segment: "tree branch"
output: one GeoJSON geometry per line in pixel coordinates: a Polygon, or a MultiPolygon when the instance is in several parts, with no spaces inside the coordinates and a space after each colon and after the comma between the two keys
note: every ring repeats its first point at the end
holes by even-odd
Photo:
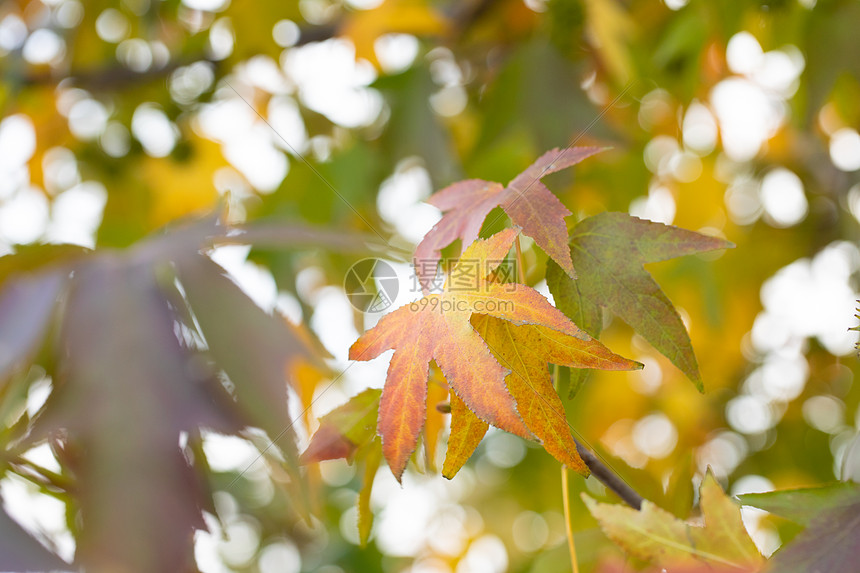
{"type": "Polygon", "coordinates": [[[640,510],[644,498],[634,490],[617,474],[600,460],[595,453],[584,446],[574,438],[578,452],[580,456],[592,472],[592,475],[617,495],[625,502],[636,510],[640,510]]]}
{"type": "MultiPolygon", "coordinates": [[[[50,71],[30,74],[19,78],[21,86],[54,85],[63,80],[70,80],[74,85],[97,91],[122,89],[167,76],[178,68],[200,61],[208,62],[217,67],[224,62],[213,60],[201,53],[197,58],[184,58],[169,62],[163,66],[142,71],[135,71],[118,64],[104,68],[88,70],[68,70],[63,73],[50,71]]],[[[455,3],[455,8],[449,14],[451,30],[457,34],[461,34],[487,13],[495,0],[476,0],[472,2],[455,3]]],[[[344,20],[341,18],[331,23],[315,26],[305,26],[300,29],[299,39],[293,47],[327,40],[337,36],[344,20]]]]}
{"type": "Polygon", "coordinates": [[[21,86],[51,85],[67,80],[76,86],[98,91],[122,89],[128,87],[134,87],[141,83],[162,78],[169,75],[178,68],[198,62],[208,62],[217,68],[220,62],[212,60],[203,56],[173,61],[159,67],[154,67],[144,71],[135,71],[121,65],[114,65],[105,68],[88,70],[70,71],[63,73],[46,72],[33,74],[25,76],[21,79],[21,86]]]}
{"type": "Polygon", "coordinates": [[[495,0],[476,0],[470,3],[466,2],[455,3],[455,10],[451,18],[453,22],[453,27],[458,33],[462,34],[486,14],[495,2],[495,0]]]}

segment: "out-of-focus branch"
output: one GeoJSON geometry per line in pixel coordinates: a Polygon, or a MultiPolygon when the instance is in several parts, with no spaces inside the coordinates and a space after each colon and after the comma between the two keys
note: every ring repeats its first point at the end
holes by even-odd
{"type": "MultiPolygon", "coordinates": [[[[217,67],[221,63],[202,54],[198,57],[178,59],[162,66],[142,71],[136,71],[118,64],[103,68],[88,70],[72,70],[64,72],[41,72],[25,75],[16,79],[19,86],[23,87],[56,84],[62,81],[68,81],[74,85],[96,91],[119,90],[162,78],[169,75],[178,68],[200,61],[208,62],[217,67]]],[[[456,3],[449,16],[453,35],[460,35],[487,13],[495,0],[476,0],[472,2],[456,3]]],[[[336,37],[344,22],[343,18],[332,23],[318,26],[307,26],[300,29],[300,34],[295,46],[299,46],[315,42],[323,41],[336,37]]]]}
{"type": "Polygon", "coordinates": [[[497,0],[475,0],[471,2],[461,2],[455,3],[455,11],[451,16],[453,23],[452,28],[459,33],[463,33],[473,25],[485,15],[497,0]]]}
{"type": "MultiPolygon", "coordinates": [[[[188,57],[172,61],[162,66],[142,71],[135,71],[119,64],[90,70],[73,70],[65,72],[42,72],[23,76],[20,80],[20,85],[25,86],[52,85],[66,80],[74,85],[96,91],[116,90],[134,86],[168,76],[177,69],[198,62],[207,62],[218,68],[224,61],[213,60],[203,53],[196,57],[188,57]]],[[[339,25],[326,25],[302,28],[296,46],[330,39],[336,35],[339,25]]]]}
{"type": "Polygon", "coordinates": [[[76,86],[98,91],[122,89],[168,76],[177,69],[196,62],[208,62],[217,67],[219,62],[203,57],[198,58],[191,58],[170,62],[163,66],[142,71],[135,71],[120,65],[116,65],[100,69],[73,71],[66,73],[45,72],[24,76],[21,80],[21,86],[32,86],[57,84],[61,81],[69,81],[76,86]]]}

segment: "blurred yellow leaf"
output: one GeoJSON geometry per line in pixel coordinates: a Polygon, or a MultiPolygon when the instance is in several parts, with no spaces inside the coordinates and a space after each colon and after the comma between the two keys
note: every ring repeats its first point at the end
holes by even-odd
{"type": "Polygon", "coordinates": [[[690,158],[691,170],[701,169],[701,174],[693,180],[688,182],[680,182],[676,184],[676,216],[672,224],[689,229],[700,229],[704,227],[710,227],[720,229],[727,233],[726,225],[728,221],[724,199],[727,186],[716,177],[715,170],[715,161],[708,158],[702,160],[690,158]]]}
{"type": "Polygon", "coordinates": [[[618,82],[625,83],[632,77],[632,68],[628,51],[628,41],[634,36],[636,29],[635,25],[627,13],[613,0],[585,0],[588,28],[594,44],[605,66],[618,82]]]}
{"type": "Polygon", "coordinates": [[[387,0],[375,9],[357,12],[348,19],[341,31],[341,35],[350,39],[355,46],[356,58],[364,58],[379,67],[374,47],[376,39],[388,33],[401,33],[419,36],[445,35],[449,27],[449,22],[440,14],[423,2],[412,0],[387,0]]]}
{"type": "Polygon", "coordinates": [[[373,521],[373,516],[370,503],[371,496],[374,479],[382,459],[382,452],[381,443],[378,437],[373,440],[367,449],[367,452],[363,460],[362,483],[357,502],[357,512],[358,516],[357,523],[359,533],[360,547],[366,547],[369,540],[373,521]]]}
{"type": "Polygon", "coordinates": [[[300,359],[289,365],[289,375],[300,400],[303,411],[302,417],[306,428],[311,428],[311,407],[313,400],[315,391],[321,381],[327,379],[327,375],[309,361],[300,359]]]}
{"type": "Polygon", "coordinates": [[[26,114],[33,124],[36,138],[36,147],[33,154],[28,163],[31,184],[44,188],[43,160],[45,152],[49,149],[60,146],[64,146],[75,151],[78,143],[69,133],[67,120],[57,112],[54,102],[54,91],[48,87],[41,86],[26,91],[26,97],[19,97],[13,112],[26,114]]]}
{"type": "Polygon", "coordinates": [[[218,144],[201,138],[191,137],[188,142],[191,147],[190,157],[182,162],[171,157],[165,158],[146,157],[142,162],[142,175],[152,194],[150,221],[153,227],[157,228],[171,221],[184,216],[205,211],[213,207],[219,197],[212,179],[214,171],[228,164],[222,155],[218,144]]]}

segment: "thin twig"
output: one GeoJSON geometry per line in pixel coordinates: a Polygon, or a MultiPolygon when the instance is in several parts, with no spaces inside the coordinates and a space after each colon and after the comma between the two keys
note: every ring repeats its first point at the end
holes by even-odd
{"type": "Polygon", "coordinates": [[[142,83],[158,80],[169,75],[179,68],[198,62],[205,62],[218,69],[220,62],[210,59],[204,55],[196,57],[175,60],[160,66],[155,66],[143,71],[136,71],[120,65],[113,65],[103,68],[70,70],[63,72],[50,71],[34,73],[20,78],[23,86],[53,85],[65,80],[77,86],[96,91],[106,91],[136,88],[142,83]]]}
{"type": "Polygon", "coordinates": [[[578,562],[571,520],[570,499],[569,494],[568,471],[567,466],[563,465],[561,467],[562,491],[562,495],[565,526],[573,573],[578,573],[578,562]]]}
{"type": "MultiPolygon", "coordinates": [[[[568,469],[566,465],[561,464],[561,484],[562,490],[563,512],[565,523],[565,529],[572,567],[572,573],[578,573],[578,562],[575,542],[573,534],[571,509],[569,492],[568,469]]],[[[558,386],[560,366],[556,363],[553,367],[552,383],[555,390],[558,390],[558,386]]]]}
{"type": "Polygon", "coordinates": [[[495,2],[495,0],[477,0],[473,2],[464,2],[454,3],[454,9],[451,15],[452,24],[451,28],[457,35],[461,35],[486,14],[495,2]]]}
{"type": "Polygon", "coordinates": [[[521,248],[520,237],[518,233],[515,240],[516,263],[517,267],[516,275],[518,283],[524,284],[525,278],[525,271],[523,255],[521,248]]]}
{"type": "Polygon", "coordinates": [[[584,446],[574,437],[578,452],[580,456],[589,468],[593,476],[620,497],[622,500],[635,509],[640,510],[644,498],[634,490],[619,476],[599,459],[591,450],[584,446]]]}
{"type": "MultiPolygon", "coordinates": [[[[578,453],[595,478],[619,496],[622,500],[635,509],[640,510],[644,498],[639,494],[620,476],[607,464],[602,461],[595,452],[582,444],[574,435],[573,437],[578,453]]],[[[553,387],[557,389],[560,368],[556,363],[553,367],[552,381],[553,387]]],[[[573,434],[577,433],[565,417],[568,426],[573,434]]],[[[562,412],[556,412],[562,417],[562,412]]]]}

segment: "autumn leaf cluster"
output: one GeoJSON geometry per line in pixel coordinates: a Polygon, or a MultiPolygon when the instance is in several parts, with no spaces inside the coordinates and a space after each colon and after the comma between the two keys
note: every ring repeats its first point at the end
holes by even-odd
{"type": "Polygon", "coordinates": [[[688,334],[674,308],[641,264],[731,246],[727,241],[617,213],[605,213],[579,222],[569,238],[564,217],[570,214],[539,178],[575,163],[599,150],[575,148],[549,150],[507,186],[476,180],[458,182],[434,194],[428,201],[446,212],[415,250],[415,267],[425,290],[433,283],[442,248],[459,238],[465,247],[440,291],[388,313],[350,347],[350,359],[366,361],[394,349],[376,411],[369,406],[375,393],[363,392],[324,418],[304,457],[308,462],[368,455],[364,450],[381,447],[383,456],[399,481],[417,447],[429,413],[434,409],[428,394],[431,362],[443,373],[442,393],[448,392],[451,419],[443,475],[452,479],[478,446],[490,425],[527,439],[537,440],[556,460],[585,476],[590,472],[578,453],[574,432],[547,366],[551,364],[576,369],[629,370],[643,367],[612,352],[598,341],[604,308],[622,318],[681,369],[701,390],[702,384],[688,334]],[[557,264],[547,270],[547,280],[559,303],[558,309],[532,287],[516,282],[500,282],[497,269],[522,234],[529,234],[557,264]],[[482,240],[477,235],[491,209],[501,203],[515,225],[482,240]],[[454,277],[467,275],[466,264],[472,271],[472,282],[464,289],[454,277]]]}
{"type": "Polygon", "coordinates": [[[854,571],[857,552],[859,362],[855,357],[858,260],[860,80],[860,4],[849,0],[708,2],[679,0],[323,0],[242,2],[215,0],[12,0],[0,3],[0,496],[0,570],[172,571],[258,570],[287,561],[304,570],[470,569],[488,546],[511,572],[566,569],[565,520],[576,537],[581,571],[854,571]],[[421,298],[381,316],[365,317],[343,297],[348,269],[368,256],[414,268],[421,298]],[[429,517],[409,513],[407,523],[422,528],[421,544],[400,543],[394,491],[408,495],[420,490],[451,494],[429,517]],[[559,486],[559,465],[570,469],[567,508],[559,486]],[[391,361],[387,375],[357,360],[391,361]],[[607,474],[634,493],[617,497],[607,474]]]}

